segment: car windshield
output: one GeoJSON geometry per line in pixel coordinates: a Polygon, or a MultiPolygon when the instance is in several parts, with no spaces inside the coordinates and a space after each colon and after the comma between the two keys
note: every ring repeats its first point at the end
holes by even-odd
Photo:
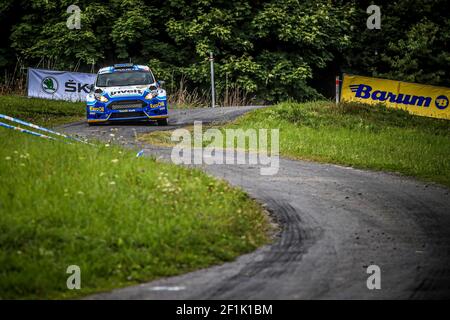
{"type": "Polygon", "coordinates": [[[119,71],[119,72],[99,74],[97,77],[96,86],[99,87],[123,86],[140,85],[147,85],[155,82],[153,76],[150,72],[146,71],[119,71]]]}

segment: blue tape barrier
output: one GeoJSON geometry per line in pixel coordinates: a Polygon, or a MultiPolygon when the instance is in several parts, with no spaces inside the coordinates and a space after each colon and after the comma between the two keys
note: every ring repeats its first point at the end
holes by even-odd
{"type": "Polygon", "coordinates": [[[140,150],[136,155],[136,157],[140,157],[144,154],[144,150],[140,150]]]}
{"type": "Polygon", "coordinates": [[[0,119],[4,119],[13,122],[17,123],[39,130],[59,136],[64,138],[73,140],[84,143],[88,143],[87,142],[77,138],[66,135],[62,133],[51,130],[22,120],[12,117],[6,115],[0,114],[0,119]]]}
{"type": "Polygon", "coordinates": [[[2,122],[0,122],[0,126],[3,127],[10,129],[16,130],[20,132],[29,134],[43,138],[53,140],[57,140],[53,137],[49,136],[36,132],[25,129],[7,124],[2,122]]]}

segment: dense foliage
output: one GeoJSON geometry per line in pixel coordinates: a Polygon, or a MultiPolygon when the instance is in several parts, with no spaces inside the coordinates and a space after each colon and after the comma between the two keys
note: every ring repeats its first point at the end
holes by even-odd
{"type": "Polygon", "coordinates": [[[24,66],[42,66],[46,63],[57,69],[76,69],[88,71],[93,62],[96,68],[115,62],[130,61],[149,64],[160,79],[166,80],[169,90],[184,78],[190,87],[207,87],[209,83],[208,52],[213,51],[216,58],[216,75],[219,94],[227,87],[238,87],[253,96],[269,101],[288,99],[305,100],[332,94],[333,77],[340,71],[450,86],[449,65],[450,10],[446,0],[380,0],[375,3],[381,7],[382,21],[381,30],[368,30],[366,26],[367,15],[366,10],[372,1],[316,0],[244,0],[240,1],[184,0],[110,0],[106,1],[70,0],[53,1],[43,0],[2,0],[0,4],[0,26],[6,38],[0,45],[0,68],[13,69],[18,60],[24,66]],[[73,3],[81,8],[81,29],[69,30],[65,24],[70,14],[65,11],[73,3]]]}

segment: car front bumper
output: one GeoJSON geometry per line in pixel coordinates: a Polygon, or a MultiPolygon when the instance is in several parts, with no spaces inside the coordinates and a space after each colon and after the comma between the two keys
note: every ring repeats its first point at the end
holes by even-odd
{"type": "Polygon", "coordinates": [[[98,101],[88,104],[86,108],[87,120],[90,123],[98,122],[115,121],[142,120],[148,119],[153,120],[168,118],[168,114],[167,101],[155,99],[149,100],[145,100],[141,98],[128,98],[124,98],[111,100],[105,103],[98,101]]]}

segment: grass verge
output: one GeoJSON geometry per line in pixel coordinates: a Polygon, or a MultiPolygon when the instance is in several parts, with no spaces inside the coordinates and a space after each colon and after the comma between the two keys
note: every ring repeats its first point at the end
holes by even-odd
{"type": "MultiPolygon", "coordinates": [[[[333,103],[322,101],[306,103],[285,103],[269,108],[255,110],[220,128],[224,130],[228,128],[254,129],[265,128],[280,128],[280,154],[286,157],[346,165],[350,166],[395,172],[450,186],[450,122],[446,120],[414,116],[402,110],[389,109],[382,106],[371,106],[354,103],[346,103],[336,107],[333,103]]],[[[149,143],[165,145],[172,145],[169,132],[153,132],[140,138],[149,143]]]]}
{"type": "MultiPolygon", "coordinates": [[[[212,178],[197,170],[192,170],[144,157],[135,158],[135,152],[114,147],[67,144],[43,139],[0,128],[0,276],[0,299],[33,298],[73,298],[101,291],[186,272],[231,260],[237,256],[250,251],[269,241],[268,233],[270,227],[263,209],[243,192],[223,182],[212,178]],[[65,272],[70,264],[81,267],[81,290],[68,290],[66,284],[69,275],[65,272]]],[[[78,115],[76,105],[69,105],[60,115],[57,104],[48,107],[49,115],[39,109],[40,101],[29,109],[20,105],[17,111],[6,113],[45,125],[67,122],[78,115]]]]}
{"type": "Polygon", "coordinates": [[[81,102],[71,102],[24,97],[8,95],[6,96],[0,96],[0,113],[3,114],[46,126],[56,126],[64,123],[82,120],[85,115],[85,103],[81,102]]]}

